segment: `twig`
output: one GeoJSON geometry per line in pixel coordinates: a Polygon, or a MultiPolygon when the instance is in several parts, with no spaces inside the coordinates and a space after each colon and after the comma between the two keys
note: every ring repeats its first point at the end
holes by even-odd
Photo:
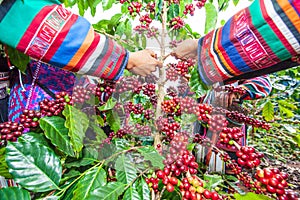
{"type": "Polygon", "coordinates": [[[124,189],[125,192],[136,180],[142,176],[144,176],[142,175],[146,173],[150,170],[148,169],[145,170],[138,175],[137,177],[132,180],[130,184],[127,185],[124,189]]]}

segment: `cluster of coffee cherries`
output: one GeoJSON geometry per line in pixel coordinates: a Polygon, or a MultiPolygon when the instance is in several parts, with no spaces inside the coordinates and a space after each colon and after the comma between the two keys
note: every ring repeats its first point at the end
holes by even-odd
{"type": "Polygon", "coordinates": [[[185,10],[183,12],[184,16],[185,15],[191,14],[189,15],[193,16],[195,11],[195,7],[192,3],[190,4],[186,4],[185,6],[185,10]]]}
{"type": "MultiPolygon", "coordinates": [[[[154,179],[155,179],[154,184],[157,181],[162,180],[162,182],[166,188],[168,192],[172,192],[174,191],[174,187],[178,185],[179,181],[177,178],[178,177],[170,176],[170,172],[169,174],[166,174],[163,170],[159,170],[157,171],[156,172],[156,178],[151,177],[150,180],[148,178],[148,182],[154,179]]],[[[154,192],[158,192],[158,190],[155,186],[151,188],[155,189],[154,190],[154,192]]],[[[146,181],[147,183],[147,178],[146,181]]]]}
{"type": "Polygon", "coordinates": [[[176,70],[180,75],[185,76],[188,74],[189,68],[193,66],[194,64],[193,60],[189,58],[189,59],[183,61],[179,61],[175,67],[176,70]]]}
{"type": "Polygon", "coordinates": [[[64,92],[59,92],[59,93],[55,95],[55,99],[54,100],[44,99],[43,101],[39,102],[40,110],[42,116],[58,116],[64,109],[66,104],[73,105],[73,101],[71,97],[65,92],[63,91],[64,92]]]}
{"type": "Polygon", "coordinates": [[[159,190],[158,188],[159,178],[156,178],[152,177],[150,178],[146,178],[145,180],[146,182],[150,188],[150,190],[153,190],[156,194],[159,190]]]}
{"type": "Polygon", "coordinates": [[[144,108],[142,104],[138,103],[139,104],[134,104],[131,102],[127,102],[124,107],[125,108],[125,112],[127,113],[131,113],[132,112],[134,114],[139,115],[137,114],[142,114],[144,110],[144,108]]]}
{"type": "Polygon", "coordinates": [[[124,77],[121,77],[119,81],[117,82],[116,91],[118,93],[123,93],[128,91],[132,91],[137,88],[140,87],[141,84],[139,80],[133,76],[128,76],[124,77]]]}
{"type": "Polygon", "coordinates": [[[155,84],[149,83],[147,84],[145,84],[138,87],[133,90],[134,92],[134,93],[138,94],[142,91],[144,95],[151,97],[151,96],[155,95],[155,88],[156,88],[155,84]]]}
{"type": "Polygon", "coordinates": [[[172,63],[170,63],[167,65],[166,74],[166,78],[170,81],[177,81],[179,76],[179,75],[175,67],[176,67],[176,64],[172,63]]]}
{"type": "Polygon", "coordinates": [[[209,129],[211,131],[215,133],[217,133],[223,130],[224,127],[227,127],[228,123],[228,122],[225,116],[223,115],[218,114],[215,114],[211,115],[211,116],[208,121],[209,129]]]}
{"type": "Polygon", "coordinates": [[[180,98],[176,97],[172,98],[173,99],[163,101],[161,104],[162,109],[165,113],[178,116],[181,115],[181,109],[180,102],[180,98]]]}
{"type": "Polygon", "coordinates": [[[239,123],[243,123],[251,125],[255,127],[262,128],[266,130],[269,130],[271,127],[272,126],[264,121],[261,121],[257,119],[252,118],[247,116],[242,113],[235,111],[227,111],[226,114],[226,118],[227,116],[230,120],[235,121],[239,123]]]}
{"type": "Polygon", "coordinates": [[[231,149],[235,149],[234,142],[235,142],[240,145],[241,145],[241,141],[240,140],[244,135],[241,129],[242,128],[236,127],[224,127],[221,132],[220,131],[218,143],[225,148],[231,149]]]}
{"type": "Polygon", "coordinates": [[[292,198],[289,198],[285,190],[288,186],[287,180],[288,176],[286,173],[282,172],[277,168],[266,168],[264,169],[258,169],[256,172],[255,177],[259,182],[259,184],[263,192],[268,192],[274,194],[276,194],[280,200],[292,200],[292,198]]]}
{"type": "Polygon", "coordinates": [[[173,163],[182,156],[185,152],[186,147],[188,143],[188,138],[186,135],[176,134],[170,142],[169,147],[170,147],[168,152],[166,156],[166,159],[163,161],[164,165],[168,165],[173,163]]]}
{"type": "Polygon", "coordinates": [[[180,106],[182,113],[193,114],[195,111],[195,109],[197,105],[196,101],[192,98],[187,96],[187,97],[180,98],[180,106]]]}
{"type": "Polygon", "coordinates": [[[149,26],[152,21],[152,19],[151,19],[149,14],[148,13],[144,15],[141,15],[139,19],[139,20],[141,24],[142,25],[148,28],[149,28],[149,26]]]}
{"type": "Polygon", "coordinates": [[[191,174],[197,174],[198,164],[195,160],[195,156],[191,153],[186,148],[181,148],[186,145],[182,145],[183,142],[177,142],[180,144],[174,144],[176,143],[171,144],[170,151],[170,153],[166,155],[166,160],[164,161],[165,165],[164,169],[165,173],[169,170],[173,175],[178,176],[182,174],[183,173],[189,172],[191,174]],[[178,158],[174,161],[172,157],[172,156],[178,158]],[[171,160],[172,158],[172,162],[170,162],[171,160]]]}
{"type": "Polygon", "coordinates": [[[180,124],[174,120],[175,119],[168,117],[170,118],[161,118],[157,120],[157,125],[159,130],[167,136],[166,140],[173,140],[175,133],[179,131],[180,129],[180,124]]]}
{"type": "Polygon", "coordinates": [[[197,108],[196,106],[195,113],[198,117],[199,122],[200,121],[203,121],[204,123],[208,123],[210,116],[211,112],[212,114],[213,107],[211,105],[207,104],[199,104],[197,108]]]}
{"type": "Polygon", "coordinates": [[[182,40],[171,40],[169,43],[170,47],[172,48],[176,48],[178,44],[182,42],[182,40]]]}
{"type": "MultiPolygon", "coordinates": [[[[17,141],[17,138],[21,136],[24,130],[24,126],[18,123],[9,121],[0,124],[0,133],[1,141],[7,142],[5,141],[17,141]]],[[[2,144],[0,141],[0,145],[2,145],[2,144]]]]}
{"type": "Polygon", "coordinates": [[[177,30],[182,28],[185,24],[183,19],[181,17],[177,16],[178,17],[175,17],[170,20],[170,25],[169,23],[170,28],[177,30]]]}
{"type": "MultiPolygon", "coordinates": [[[[135,1],[131,2],[131,3],[130,7],[129,5],[127,9],[128,9],[130,15],[134,17],[138,14],[140,13],[142,5],[141,3],[135,1]]],[[[123,3],[126,1],[122,0],[123,3]]],[[[121,4],[121,1],[120,2],[121,4]]]]}
{"type": "Polygon", "coordinates": [[[196,4],[196,6],[199,8],[197,9],[201,9],[205,4],[207,0],[198,0],[196,4]]]}
{"type": "Polygon", "coordinates": [[[115,81],[111,81],[105,80],[104,82],[100,83],[99,82],[96,86],[92,86],[90,89],[95,96],[99,98],[100,101],[106,102],[108,99],[108,98],[112,96],[112,95],[115,91],[116,83],[115,81]]]}
{"type": "Polygon", "coordinates": [[[134,134],[138,136],[151,136],[152,132],[151,127],[150,127],[146,125],[135,124],[135,127],[134,132],[133,130],[131,134],[134,134]]]}
{"type": "Polygon", "coordinates": [[[166,91],[166,94],[171,97],[173,98],[177,96],[177,91],[175,87],[171,86],[169,86],[166,91]]]}
{"type": "Polygon", "coordinates": [[[73,89],[72,96],[73,102],[76,103],[81,103],[81,104],[85,102],[85,101],[90,99],[91,97],[91,91],[88,89],[80,85],[76,85],[73,89]]]}
{"type": "Polygon", "coordinates": [[[261,161],[259,160],[264,157],[264,154],[260,152],[256,152],[256,150],[252,147],[246,146],[242,146],[239,151],[236,152],[236,157],[237,155],[238,159],[237,161],[240,166],[245,166],[243,167],[249,168],[251,169],[256,167],[260,165],[261,161]]]}
{"type": "Polygon", "coordinates": [[[143,110],[143,115],[145,119],[149,120],[153,118],[154,116],[154,111],[150,109],[146,109],[148,110],[143,110]]]}
{"type": "Polygon", "coordinates": [[[210,191],[206,189],[204,189],[204,186],[205,182],[195,175],[192,176],[183,178],[179,187],[183,198],[181,199],[186,200],[199,200],[203,199],[204,196],[206,198],[204,199],[220,200],[221,198],[217,192],[215,191],[210,191]]]}
{"type": "Polygon", "coordinates": [[[230,93],[239,94],[241,96],[245,95],[247,93],[245,89],[240,87],[235,87],[231,85],[226,85],[225,87],[225,91],[226,91],[230,93]]]}
{"type": "Polygon", "coordinates": [[[41,118],[42,114],[41,112],[32,110],[25,109],[20,116],[20,125],[21,123],[24,127],[25,128],[36,128],[40,125],[39,124],[38,120],[41,118]]]}

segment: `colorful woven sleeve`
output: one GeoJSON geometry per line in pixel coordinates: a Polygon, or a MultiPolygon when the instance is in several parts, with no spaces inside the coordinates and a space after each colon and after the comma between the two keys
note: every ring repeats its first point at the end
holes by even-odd
{"type": "Polygon", "coordinates": [[[254,78],[243,81],[239,86],[239,87],[244,88],[247,92],[247,94],[244,99],[246,100],[250,100],[254,99],[263,98],[269,95],[272,89],[272,84],[271,84],[269,76],[265,75],[263,76],[254,78]]]}
{"type": "Polygon", "coordinates": [[[264,75],[271,72],[272,67],[279,63],[283,62],[300,53],[300,19],[299,15],[300,11],[300,0],[256,0],[247,8],[242,10],[236,14],[222,27],[212,31],[205,36],[199,39],[198,46],[198,69],[201,79],[208,85],[218,82],[225,81],[234,77],[238,77],[247,73],[262,74],[258,71],[264,70],[264,75]]]}
{"type": "Polygon", "coordinates": [[[128,52],[115,42],[103,35],[96,33],[90,23],[85,19],[71,12],[60,5],[58,0],[28,0],[24,1],[20,0],[4,0],[0,6],[0,41],[15,48],[36,59],[44,61],[62,69],[83,74],[100,77],[106,79],[116,80],[120,77],[127,64],[128,56],[128,52]]]}

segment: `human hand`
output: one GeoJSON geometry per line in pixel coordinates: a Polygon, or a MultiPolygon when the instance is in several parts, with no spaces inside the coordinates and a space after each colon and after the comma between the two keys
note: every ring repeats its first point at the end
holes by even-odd
{"type": "Polygon", "coordinates": [[[237,101],[239,97],[236,93],[232,93],[224,91],[222,91],[216,92],[215,90],[215,104],[216,104],[221,107],[226,108],[230,107],[233,103],[237,101]]]}
{"type": "Polygon", "coordinates": [[[128,63],[126,69],[127,69],[135,74],[143,76],[145,76],[156,70],[156,67],[161,67],[163,66],[162,62],[158,61],[157,58],[156,54],[152,50],[146,49],[144,50],[143,50],[135,52],[130,52],[129,55],[128,63]]]}
{"type": "Polygon", "coordinates": [[[197,59],[197,53],[198,43],[198,39],[190,39],[186,40],[182,41],[184,42],[179,43],[177,47],[169,54],[177,59],[182,59],[187,60],[188,58],[197,59]]]}

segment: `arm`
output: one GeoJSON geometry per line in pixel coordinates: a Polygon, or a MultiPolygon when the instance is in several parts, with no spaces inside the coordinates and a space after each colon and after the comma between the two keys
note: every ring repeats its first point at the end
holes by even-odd
{"type": "Polygon", "coordinates": [[[119,78],[125,68],[132,70],[137,67],[142,68],[140,75],[144,75],[154,71],[156,67],[162,65],[152,56],[153,52],[145,51],[139,52],[146,58],[144,63],[136,60],[136,53],[129,53],[115,42],[103,35],[96,33],[89,22],[85,19],[72,13],[66,9],[56,0],[43,0],[39,1],[33,0],[16,0],[14,1],[4,0],[0,6],[0,38],[1,42],[5,43],[34,58],[46,62],[62,69],[78,73],[114,80],[119,78]]]}
{"type": "MultiPolygon", "coordinates": [[[[198,69],[200,76],[204,83],[210,85],[216,82],[223,82],[233,78],[238,81],[245,74],[249,74],[255,77],[273,72],[273,66],[277,66],[275,70],[280,70],[286,66],[279,64],[286,61],[292,57],[300,54],[300,16],[299,18],[300,8],[299,1],[277,0],[255,0],[250,7],[242,10],[236,14],[222,27],[212,31],[198,40],[198,49],[195,49],[195,41],[188,41],[193,44],[189,46],[190,55],[197,53],[198,65],[198,69]],[[259,72],[263,70],[263,74],[259,72]]],[[[178,57],[182,57],[179,51],[175,49],[173,53],[178,57]]]]}
{"type": "Polygon", "coordinates": [[[246,100],[249,100],[262,98],[266,97],[271,93],[272,87],[269,77],[266,75],[264,76],[263,76],[246,80],[245,80],[238,86],[241,87],[247,91],[247,94],[243,97],[242,98],[246,100]]]}

